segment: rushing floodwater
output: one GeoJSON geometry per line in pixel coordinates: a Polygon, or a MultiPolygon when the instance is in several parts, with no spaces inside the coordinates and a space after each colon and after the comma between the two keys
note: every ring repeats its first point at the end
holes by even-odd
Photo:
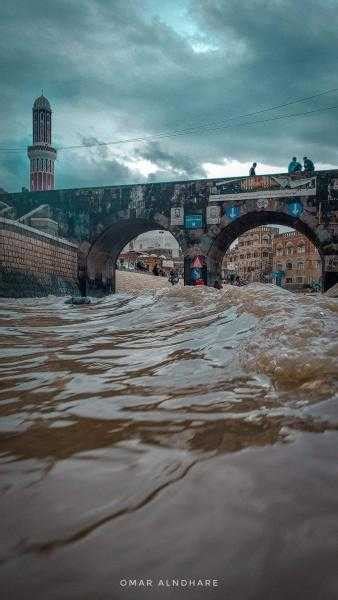
{"type": "Polygon", "coordinates": [[[0,301],[1,360],[0,364],[1,518],[1,599],[100,600],[159,598],[276,599],[336,599],[338,595],[337,541],[338,493],[338,403],[334,396],[337,365],[337,299],[296,295],[269,286],[253,285],[243,288],[162,290],[141,295],[120,294],[82,306],[68,306],[63,298],[0,301]],[[159,578],[218,579],[218,589],[157,587],[159,578]],[[153,588],[126,588],[120,579],[152,579],[153,588]]]}

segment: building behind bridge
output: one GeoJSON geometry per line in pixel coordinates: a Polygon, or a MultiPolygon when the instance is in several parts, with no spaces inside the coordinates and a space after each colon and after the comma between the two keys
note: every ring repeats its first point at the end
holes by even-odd
{"type": "Polygon", "coordinates": [[[251,229],[239,237],[237,244],[226,253],[223,262],[223,271],[225,276],[229,272],[235,274],[248,283],[257,282],[272,281],[273,253],[273,239],[279,232],[279,228],[267,226],[262,226],[251,229]]]}
{"type": "Polygon", "coordinates": [[[321,258],[317,250],[308,238],[296,231],[292,231],[279,234],[273,238],[273,273],[283,273],[281,280],[282,285],[288,289],[296,291],[312,285],[319,284],[321,277],[321,258]]]}
{"type": "Polygon", "coordinates": [[[321,275],[321,259],[317,250],[308,238],[296,231],[281,233],[277,227],[261,226],[250,230],[238,238],[238,243],[226,253],[223,262],[223,271],[224,277],[231,274],[237,275],[247,283],[256,282],[276,283],[292,291],[299,291],[309,286],[320,283],[321,275]]]}

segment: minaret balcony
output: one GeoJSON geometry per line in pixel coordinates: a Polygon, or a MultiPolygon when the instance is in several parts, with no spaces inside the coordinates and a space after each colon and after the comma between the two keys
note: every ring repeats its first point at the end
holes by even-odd
{"type": "Polygon", "coordinates": [[[35,144],[28,147],[27,152],[29,159],[40,158],[52,160],[56,160],[57,154],[56,149],[46,144],[35,144]]]}

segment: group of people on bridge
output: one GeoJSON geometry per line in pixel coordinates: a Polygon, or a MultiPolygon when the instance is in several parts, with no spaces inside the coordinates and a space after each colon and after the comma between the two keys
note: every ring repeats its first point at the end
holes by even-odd
{"type": "MultiPolygon", "coordinates": [[[[303,166],[298,162],[297,157],[293,157],[288,167],[288,172],[290,175],[302,172],[307,175],[311,176],[315,170],[314,164],[312,160],[305,156],[303,159],[303,166]]],[[[254,161],[249,171],[249,176],[256,176],[256,171],[257,163],[254,161]]]]}

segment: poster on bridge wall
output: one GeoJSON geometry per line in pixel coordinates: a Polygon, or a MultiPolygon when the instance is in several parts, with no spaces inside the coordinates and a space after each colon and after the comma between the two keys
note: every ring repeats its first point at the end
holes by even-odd
{"type": "Polygon", "coordinates": [[[184,211],[183,207],[174,207],[172,208],[171,209],[171,224],[172,226],[176,226],[183,225],[184,223],[184,211]]]}
{"type": "Polygon", "coordinates": [[[226,181],[217,182],[215,187],[218,191],[209,195],[209,202],[222,202],[240,200],[270,198],[278,198],[306,196],[312,196],[316,195],[316,176],[311,177],[279,176],[262,176],[248,177],[226,181]]]}
{"type": "Polygon", "coordinates": [[[207,224],[218,224],[220,221],[220,207],[216,205],[217,206],[207,206],[206,213],[206,218],[207,224]]]}

